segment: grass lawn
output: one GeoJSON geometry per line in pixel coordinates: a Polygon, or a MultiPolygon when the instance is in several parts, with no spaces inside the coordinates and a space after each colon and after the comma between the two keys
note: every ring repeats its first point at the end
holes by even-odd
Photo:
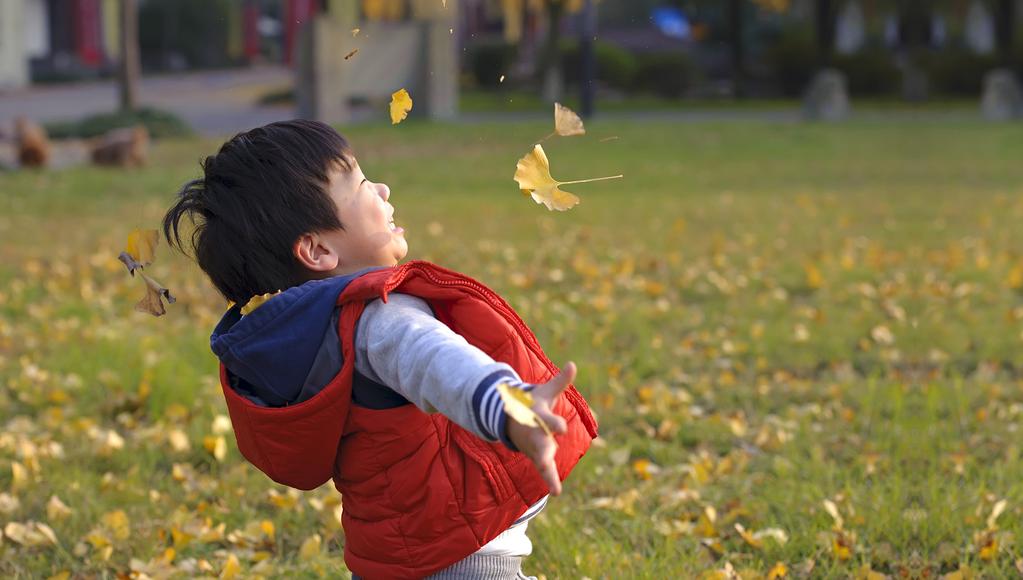
{"type": "MultiPolygon", "coordinates": [[[[407,227],[411,258],[431,260],[479,278],[505,296],[531,326],[555,362],[575,360],[581,369],[577,384],[599,416],[602,436],[531,530],[535,550],[523,570],[549,578],[646,577],[822,577],[935,577],[958,570],[995,578],[1015,574],[1021,563],[1023,472],[1019,441],[1023,407],[1023,227],[1023,126],[950,121],[830,124],[595,123],[587,136],[546,142],[554,176],[566,180],[625,173],[624,180],[565,187],[584,199],[572,212],[551,213],[521,195],[512,179],[516,161],[551,128],[546,124],[364,126],[348,132],[369,178],[390,184],[398,223],[407,227]]],[[[192,263],[161,246],[149,274],[170,288],[178,299],[160,319],[132,311],[144,288],[116,259],[132,227],[154,228],[177,189],[219,143],[188,140],[157,143],[149,168],[125,172],[92,168],[0,174],[0,521],[0,576],[26,579],[60,574],[106,577],[119,573],[288,577],[345,576],[336,492],[329,486],[301,495],[275,485],[241,459],[221,418],[226,413],[207,336],[225,306],[192,263]],[[33,522],[49,525],[56,545],[33,522]]]]}

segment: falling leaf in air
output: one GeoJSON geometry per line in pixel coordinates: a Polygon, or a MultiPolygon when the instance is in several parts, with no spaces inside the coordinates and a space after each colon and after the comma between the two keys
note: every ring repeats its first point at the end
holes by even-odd
{"type": "Polygon", "coordinates": [[[530,393],[519,388],[512,387],[502,381],[495,386],[504,403],[506,413],[517,422],[523,425],[531,427],[538,427],[544,430],[548,435],[552,435],[551,431],[544,421],[535,412],[532,408],[533,404],[533,399],[530,393]]]}
{"type": "Polygon", "coordinates": [[[407,117],[408,113],[413,108],[413,103],[410,95],[407,90],[403,88],[393,93],[390,105],[390,115],[392,124],[398,124],[407,117]]]}
{"type": "Polygon", "coordinates": [[[344,56],[344,60],[348,60],[352,58],[355,54],[359,52],[359,51],[358,47],[344,56]]]}
{"type": "Polygon", "coordinates": [[[622,178],[621,174],[614,176],[562,182],[557,181],[551,176],[549,162],[541,145],[536,144],[533,149],[518,161],[514,178],[523,193],[532,197],[537,204],[543,203],[550,210],[565,211],[580,203],[580,199],[572,193],[561,190],[560,185],[583,183],[604,180],[622,178]]]}
{"type": "Polygon", "coordinates": [[[166,310],[162,299],[166,299],[168,303],[174,303],[176,300],[167,289],[151,278],[143,274],[141,275],[146,283],[146,295],[135,306],[136,311],[149,313],[155,316],[161,316],[165,314],[166,310]]]}
{"type": "Polygon", "coordinates": [[[155,251],[158,241],[158,234],[156,229],[145,230],[135,229],[129,235],[125,250],[118,257],[125,265],[128,269],[130,274],[134,275],[135,270],[142,269],[146,266],[150,265],[155,259],[155,251]]]}
{"type": "Polygon", "coordinates": [[[582,119],[575,112],[559,103],[554,104],[555,132],[561,136],[574,136],[586,134],[582,119]]]}
{"type": "Polygon", "coordinates": [[[357,37],[361,30],[360,28],[353,28],[352,31],[352,38],[357,37]]]}
{"type": "Polygon", "coordinates": [[[506,77],[504,76],[506,75],[501,75],[499,79],[499,83],[503,83],[506,77]]]}

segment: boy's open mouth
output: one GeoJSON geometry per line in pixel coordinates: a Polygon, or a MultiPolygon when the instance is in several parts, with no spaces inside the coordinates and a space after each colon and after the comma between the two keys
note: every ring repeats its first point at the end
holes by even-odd
{"type": "Polygon", "coordinates": [[[393,217],[389,220],[388,224],[392,232],[399,233],[405,231],[400,227],[395,224],[393,217]]]}

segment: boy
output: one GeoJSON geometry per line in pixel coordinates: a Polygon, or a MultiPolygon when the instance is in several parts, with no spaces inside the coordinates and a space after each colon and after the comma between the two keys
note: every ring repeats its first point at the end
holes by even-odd
{"type": "Polygon", "coordinates": [[[221,382],[241,453],[276,482],[310,490],[332,479],[343,498],[346,564],[358,578],[522,578],[520,562],[532,550],[525,528],[596,438],[596,424],[586,403],[571,384],[576,368],[569,362],[559,374],[524,323],[498,295],[472,279],[422,261],[396,266],[408,251],[403,228],[396,226],[388,186],[367,180],[344,138],[323,123],[296,120],[268,125],[236,136],[201,164],[205,176],[187,184],[163,220],[164,236],[184,252],[178,228],[183,217],[200,218],[190,243],[198,264],[232,305],[212,333],[210,346],[220,360],[221,382]],[[532,391],[534,409],[557,436],[508,420],[496,386],[500,383],[532,391]]]}

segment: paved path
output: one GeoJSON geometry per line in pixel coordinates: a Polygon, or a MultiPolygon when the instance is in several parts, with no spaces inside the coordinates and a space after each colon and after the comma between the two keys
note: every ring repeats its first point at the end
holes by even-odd
{"type": "MultiPolygon", "coordinates": [[[[221,135],[233,133],[264,124],[294,117],[291,106],[261,106],[256,103],[259,97],[270,91],[286,87],[292,78],[287,68],[266,66],[250,68],[143,77],[140,89],[140,104],[170,111],[180,116],[198,132],[205,135],[221,135]]],[[[62,85],[42,85],[14,91],[0,92],[0,126],[7,126],[20,114],[40,122],[76,119],[87,115],[115,110],[117,106],[117,89],[113,80],[62,85]]]]}
{"type": "MultiPolygon", "coordinates": [[[[275,121],[292,118],[295,110],[290,106],[259,106],[256,101],[264,94],[287,87],[291,81],[291,70],[278,66],[264,66],[252,68],[197,72],[144,77],[141,84],[140,103],[176,113],[202,135],[224,136],[275,121]]],[[[116,85],[112,80],[77,84],[36,86],[16,91],[0,92],[0,132],[9,127],[15,116],[24,115],[41,122],[75,119],[91,114],[113,111],[117,105],[116,85]]],[[[641,122],[671,122],[692,123],[726,121],[750,121],[776,123],[796,123],[802,120],[797,106],[786,109],[693,109],[600,113],[600,118],[641,122]]],[[[980,118],[979,110],[956,109],[948,110],[860,110],[854,105],[853,120],[886,122],[896,120],[915,120],[925,122],[944,120],[962,121],[980,118]]],[[[532,113],[495,111],[484,113],[465,113],[456,121],[463,123],[496,122],[516,122],[548,118],[547,111],[532,113]]],[[[385,118],[382,112],[364,108],[355,111],[355,123],[385,118]]]]}

